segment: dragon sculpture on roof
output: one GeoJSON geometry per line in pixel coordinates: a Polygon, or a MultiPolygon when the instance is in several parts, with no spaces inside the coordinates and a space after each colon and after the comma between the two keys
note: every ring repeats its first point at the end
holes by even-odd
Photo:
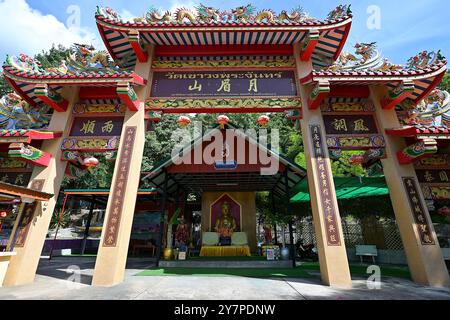
{"type": "Polygon", "coordinates": [[[416,125],[441,126],[450,127],[450,94],[446,91],[435,89],[422,101],[417,104],[413,101],[409,99],[406,100],[401,104],[397,113],[400,121],[404,125],[416,125]]]}
{"type": "Polygon", "coordinates": [[[407,62],[406,67],[408,69],[419,70],[428,68],[431,65],[436,64],[441,62],[445,59],[442,55],[440,50],[436,52],[433,52],[423,51],[415,56],[410,58],[407,62]]]}
{"type": "Polygon", "coordinates": [[[355,50],[354,54],[347,52],[342,53],[337,60],[330,66],[325,69],[327,71],[338,71],[342,72],[361,71],[367,70],[376,71],[393,71],[402,70],[404,67],[400,65],[390,63],[387,59],[383,58],[377,47],[376,42],[371,42],[369,43],[356,43],[354,46],[355,50]]]}
{"type": "Polygon", "coordinates": [[[286,10],[282,10],[278,17],[278,21],[282,22],[286,21],[289,22],[300,23],[309,22],[313,22],[318,21],[314,18],[310,17],[308,13],[303,9],[304,8],[300,6],[292,10],[290,14],[288,14],[286,10]]]}
{"type": "Polygon", "coordinates": [[[113,73],[119,73],[124,71],[115,66],[107,51],[95,51],[94,47],[90,45],[80,44],[74,44],[71,49],[71,52],[67,58],[61,62],[59,66],[55,67],[43,68],[37,60],[24,54],[21,54],[17,56],[7,56],[5,66],[11,66],[18,70],[30,73],[49,75],[53,75],[78,74],[84,72],[97,72],[99,71],[113,73]]]}
{"type": "Polygon", "coordinates": [[[329,13],[326,19],[328,21],[334,20],[338,20],[351,15],[352,13],[351,9],[351,5],[339,5],[333,10],[329,13]]]}
{"type": "MultiPolygon", "coordinates": [[[[192,8],[179,8],[172,12],[159,10],[152,6],[143,16],[132,19],[130,22],[135,23],[162,24],[193,24],[198,23],[203,24],[238,23],[295,23],[299,24],[313,22],[317,22],[317,20],[309,16],[301,6],[295,8],[289,13],[285,9],[277,15],[273,10],[265,9],[259,11],[251,4],[240,6],[230,10],[220,10],[200,3],[199,5],[192,8]]],[[[341,5],[328,14],[326,21],[343,19],[351,14],[350,5],[341,5]]],[[[97,7],[96,15],[115,22],[122,22],[120,15],[115,11],[108,7],[103,8],[97,7]]]]}
{"type": "Polygon", "coordinates": [[[48,125],[50,119],[47,113],[51,112],[47,106],[40,106],[40,109],[34,108],[24,101],[21,97],[14,93],[10,93],[0,98],[0,129],[12,130],[25,129],[36,129],[44,127],[48,125]]]}

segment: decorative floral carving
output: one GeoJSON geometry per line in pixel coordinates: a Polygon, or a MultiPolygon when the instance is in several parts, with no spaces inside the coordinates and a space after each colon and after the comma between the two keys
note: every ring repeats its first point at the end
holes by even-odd
{"type": "Polygon", "coordinates": [[[175,61],[155,60],[152,65],[153,69],[159,68],[160,69],[167,69],[190,68],[203,68],[207,67],[216,68],[221,67],[221,68],[225,67],[229,68],[234,67],[240,68],[245,67],[253,67],[276,68],[295,68],[295,61],[293,57],[287,58],[280,58],[274,57],[273,59],[259,60],[254,59],[238,60],[198,60],[175,61]]]}
{"type": "Polygon", "coordinates": [[[257,99],[151,99],[146,101],[146,107],[155,109],[176,108],[210,108],[226,106],[231,108],[246,107],[256,108],[261,107],[261,108],[268,107],[291,108],[301,107],[301,103],[300,99],[270,98],[259,98],[257,99]]]}

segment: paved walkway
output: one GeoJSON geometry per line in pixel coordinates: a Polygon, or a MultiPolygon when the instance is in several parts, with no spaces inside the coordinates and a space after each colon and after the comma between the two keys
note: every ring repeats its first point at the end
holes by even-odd
{"type": "Polygon", "coordinates": [[[0,300],[13,299],[83,299],[91,300],[102,299],[175,299],[202,300],[209,299],[228,300],[232,299],[253,300],[260,300],[264,299],[275,300],[332,299],[342,300],[351,299],[361,299],[365,300],[378,299],[417,299],[450,300],[450,288],[431,288],[419,286],[410,281],[404,279],[390,278],[383,279],[380,290],[368,290],[365,279],[359,278],[353,279],[353,289],[349,290],[334,289],[321,285],[318,276],[310,279],[287,278],[283,279],[275,278],[267,279],[230,276],[220,277],[180,276],[162,276],[138,277],[133,275],[152,265],[151,261],[135,260],[130,260],[127,267],[126,277],[123,283],[113,287],[96,287],[90,286],[95,263],[94,258],[83,258],[56,258],[52,261],[42,260],[34,283],[29,285],[0,288],[0,300]],[[75,274],[66,271],[70,267],[80,271],[75,274]],[[72,282],[78,279],[80,283],[72,282]]]}

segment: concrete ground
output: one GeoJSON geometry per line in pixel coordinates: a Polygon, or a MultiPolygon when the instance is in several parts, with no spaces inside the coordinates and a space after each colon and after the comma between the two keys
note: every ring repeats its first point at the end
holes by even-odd
{"type": "Polygon", "coordinates": [[[111,287],[96,287],[90,286],[95,262],[94,258],[71,258],[58,257],[51,261],[41,260],[35,282],[28,285],[0,288],[0,300],[15,299],[80,299],[84,300],[111,299],[145,299],[154,300],[161,299],[206,300],[210,299],[219,300],[290,300],[323,299],[346,300],[350,299],[365,300],[373,300],[384,299],[393,300],[402,299],[450,300],[450,288],[430,288],[417,285],[408,280],[395,278],[383,278],[380,290],[368,290],[365,278],[353,278],[353,289],[346,290],[330,288],[321,284],[318,274],[310,279],[286,278],[253,278],[232,276],[216,277],[188,276],[161,276],[137,277],[136,274],[153,265],[151,261],[129,259],[127,267],[125,281],[121,284],[111,287]],[[67,270],[80,270],[74,273],[67,270]]]}

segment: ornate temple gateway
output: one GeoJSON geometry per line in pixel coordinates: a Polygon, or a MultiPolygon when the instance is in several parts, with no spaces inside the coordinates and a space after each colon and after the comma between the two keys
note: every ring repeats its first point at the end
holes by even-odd
{"type": "MultiPolygon", "coordinates": [[[[137,195],[141,180],[141,166],[146,131],[166,113],[285,113],[302,132],[307,172],[278,157],[279,167],[272,178],[256,175],[262,163],[236,165],[235,159],[216,160],[211,164],[177,166],[168,161],[146,176],[148,184],[165,199],[177,197],[180,187],[204,193],[202,204],[205,238],[224,230],[248,234],[250,251],[256,244],[246,212],[254,213],[254,191],[280,190],[273,195],[283,198],[292,196],[291,190],[303,178],[308,180],[322,279],[326,285],[349,287],[351,281],[330,159],[338,159],[344,150],[362,150],[356,161],[367,165],[381,161],[413,280],[418,283],[431,286],[450,285],[449,277],[429,213],[427,203],[450,198],[449,155],[450,94],[435,89],[446,73],[447,62],[440,52],[422,52],[400,65],[392,64],[379,53],[376,43],[355,43],[353,53],[342,52],[353,21],[349,6],[338,6],[323,20],[312,18],[302,8],[277,13],[270,10],[259,11],[250,5],[223,11],[200,5],[194,10],[181,8],[174,12],[159,12],[155,8],[131,21],[124,21],[112,8],[98,8],[95,17],[100,34],[108,51],[97,51],[89,45],[75,44],[71,54],[58,68],[44,69],[32,58],[25,55],[9,56],[3,66],[4,77],[16,93],[0,99],[0,177],[2,181],[0,201],[9,201],[11,195],[17,200],[32,196],[16,186],[26,186],[33,190],[34,204],[23,203],[8,245],[16,254],[11,260],[4,283],[9,286],[32,282],[57,198],[48,196],[58,194],[64,175],[74,178],[93,163],[89,153],[104,152],[115,165],[93,280],[93,285],[115,285],[123,280],[137,195]]],[[[211,248],[204,250],[205,255],[223,250],[211,248]]],[[[248,149],[254,143],[244,136],[248,149]]],[[[180,118],[185,125],[189,119],[180,118]]]]}

